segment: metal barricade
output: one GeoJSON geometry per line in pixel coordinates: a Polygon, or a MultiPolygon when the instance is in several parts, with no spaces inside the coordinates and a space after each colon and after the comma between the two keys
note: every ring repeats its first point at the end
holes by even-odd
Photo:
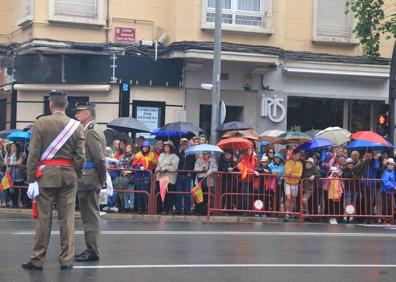
{"type": "Polygon", "coordinates": [[[301,218],[341,218],[350,221],[358,218],[363,219],[384,219],[393,223],[394,213],[394,194],[382,191],[382,184],[380,179],[361,179],[355,178],[351,179],[341,178],[321,178],[313,181],[306,179],[301,182],[301,201],[302,211],[301,218]]]}
{"type": "Polygon", "coordinates": [[[210,205],[208,212],[208,217],[211,214],[240,214],[245,216],[254,215],[260,216],[265,214],[274,216],[287,215],[296,217],[300,215],[298,197],[298,184],[293,187],[289,187],[288,193],[284,194],[284,182],[278,175],[272,174],[261,174],[257,175],[251,174],[244,176],[239,172],[215,172],[216,178],[215,193],[214,197],[215,201],[214,205],[210,205]]]}

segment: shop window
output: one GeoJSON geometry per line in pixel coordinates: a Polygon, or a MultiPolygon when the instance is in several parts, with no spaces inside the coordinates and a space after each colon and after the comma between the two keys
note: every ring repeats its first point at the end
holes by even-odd
{"type": "Polygon", "coordinates": [[[104,7],[105,5],[104,0],[49,0],[49,21],[65,22],[82,24],[101,25],[105,25],[104,14],[104,7]]]}
{"type": "MultiPolygon", "coordinates": [[[[222,20],[223,24],[222,29],[227,30],[255,32],[271,32],[272,0],[222,0],[222,20]]],[[[203,11],[202,28],[207,29],[213,29],[215,20],[215,4],[216,0],[203,0],[203,11]]]]}
{"type": "MultiPolygon", "coordinates": [[[[73,119],[76,111],[76,103],[85,102],[89,102],[89,97],[85,96],[68,96],[68,102],[69,104],[67,109],[66,110],[66,114],[73,119]]],[[[45,98],[44,109],[44,114],[49,116],[50,112],[48,100],[49,98],[47,95],[45,98]]]]}
{"type": "Polygon", "coordinates": [[[6,128],[6,124],[7,104],[7,100],[5,99],[1,99],[0,102],[0,130],[4,130],[6,128]]]}
{"type": "Polygon", "coordinates": [[[306,131],[313,129],[323,129],[332,126],[336,126],[343,127],[343,100],[327,99],[315,99],[303,97],[288,97],[287,118],[287,126],[288,130],[293,129],[293,130],[306,131]]]}
{"type": "Polygon", "coordinates": [[[350,12],[346,12],[348,0],[315,0],[314,9],[314,20],[313,29],[314,41],[338,43],[350,43],[357,44],[358,42],[353,36],[353,16],[350,12]]]}
{"type": "MultiPolygon", "coordinates": [[[[137,119],[141,121],[152,131],[163,126],[165,122],[165,108],[166,104],[163,102],[139,101],[133,101],[132,112],[133,112],[132,116],[137,119]]],[[[137,136],[143,136],[146,138],[152,138],[151,133],[138,133],[137,136]]]]}

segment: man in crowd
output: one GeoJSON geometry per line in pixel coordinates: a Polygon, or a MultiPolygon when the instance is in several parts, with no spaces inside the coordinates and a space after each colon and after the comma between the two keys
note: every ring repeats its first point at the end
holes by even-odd
{"type": "MultiPolygon", "coordinates": [[[[294,210],[296,200],[298,193],[298,186],[303,170],[303,166],[300,160],[301,156],[300,152],[298,150],[294,150],[292,154],[292,158],[286,161],[285,166],[284,190],[286,199],[285,200],[285,212],[293,212],[294,210]]],[[[286,219],[290,218],[287,214],[286,219]]]]}
{"type": "Polygon", "coordinates": [[[60,240],[61,250],[58,257],[61,270],[67,270],[73,267],[72,263],[74,255],[74,214],[77,185],[77,178],[81,177],[85,160],[84,155],[84,136],[79,122],[66,116],[65,111],[68,105],[66,92],[60,91],[50,91],[49,96],[49,107],[52,115],[39,118],[33,123],[27,166],[28,183],[34,184],[37,180],[39,194],[35,196],[38,212],[38,222],[33,247],[33,253],[29,262],[22,265],[25,270],[42,270],[45,260],[51,232],[53,207],[56,203],[60,228],[60,240]]]}
{"type": "Polygon", "coordinates": [[[81,103],[76,105],[76,118],[81,121],[84,127],[85,139],[85,150],[86,162],[84,168],[84,173],[78,184],[78,195],[80,206],[81,219],[83,223],[86,247],[84,251],[75,257],[76,261],[95,261],[99,260],[99,254],[98,241],[100,232],[99,227],[99,193],[101,189],[105,184],[106,180],[106,169],[104,152],[106,147],[105,138],[103,132],[95,128],[95,121],[96,117],[95,104],[91,103],[81,103]]]}

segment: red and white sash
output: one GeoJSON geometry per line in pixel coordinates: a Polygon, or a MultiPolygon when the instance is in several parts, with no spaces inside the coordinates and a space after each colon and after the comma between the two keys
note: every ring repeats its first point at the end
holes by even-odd
{"type": "MultiPolygon", "coordinates": [[[[77,129],[80,125],[80,122],[76,120],[72,119],[71,119],[66,126],[50,144],[46,150],[43,153],[40,158],[40,161],[44,161],[53,159],[56,154],[69,139],[77,129]]],[[[40,176],[42,171],[45,167],[45,165],[38,165],[40,166],[36,169],[38,170],[38,173],[40,176]]]]}

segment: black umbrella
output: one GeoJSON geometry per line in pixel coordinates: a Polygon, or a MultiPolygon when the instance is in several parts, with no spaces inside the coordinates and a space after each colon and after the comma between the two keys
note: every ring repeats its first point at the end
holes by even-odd
{"type": "Polygon", "coordinates": [[[202,132],[203,130],[197,126],[192,123],[186,122],[176,122],[172,123],[169,123],[159,129],[159,131],[164,132],[202,132]]]}
{"type": "Polygon", "coordinates": [[[6,130],[0,131],[0,138],[5,139],[7,138],[7,136],[14,132],[19,132],[23,130],[17,129],[10,129],[6,130]]]}
{"type": "Polygon", "coordinates": [[[216,129],[216,131],[224,131],[239,130],[244,130],[253,128],[249,125],[245,123],[236,121],[232,121],[234,122],[230,122],[219,125],[216,129]]]}
{"type": "Polygon", "coordinates": [[[130,143],[131,139],[126,132],[122,132],[109,128],[103,131],[106,139],[106,143],[107,145],[111,145],[114,140],[117,139],[121,140],[123,139],[127,141],[127,143],[130,143]]]}
{"type": "Polygon", "coordinates": [[[151,130],[142,122],[134,118],[122,117],[117,119],[116,119],[107,124],[107,127],[123,132],[151,132],[151,130]]]}

